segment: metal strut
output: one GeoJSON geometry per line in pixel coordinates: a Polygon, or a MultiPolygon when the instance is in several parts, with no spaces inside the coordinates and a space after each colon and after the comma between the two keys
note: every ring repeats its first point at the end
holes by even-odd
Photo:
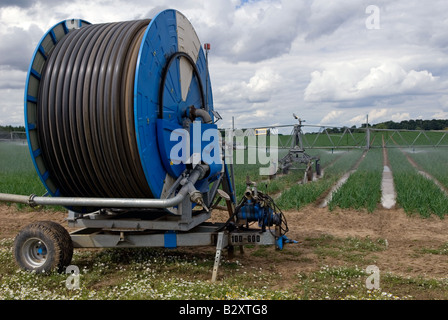
{"type": "Polygon", "coordinates": [[[224,242],[223,240],[224,236],[224,232],[219,232],[217,241],[215,258],[213,272],[211,281],[214,282],[216,281],[217,275],[218,270],[221,259],[221,253],[224,248],[224,242]]]}

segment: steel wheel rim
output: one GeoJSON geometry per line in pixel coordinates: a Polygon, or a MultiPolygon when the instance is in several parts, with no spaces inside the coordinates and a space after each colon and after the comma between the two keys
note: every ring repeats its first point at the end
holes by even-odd
{"type": "Polygon", "coordinates": [[[22,255],[26,263],[30,266],[34,268],[38,268],[45,264],[47,260],[47,247],[45,243],[41,239],[37,238],[31,238],[26,241],[22,247],[22,255]]]}

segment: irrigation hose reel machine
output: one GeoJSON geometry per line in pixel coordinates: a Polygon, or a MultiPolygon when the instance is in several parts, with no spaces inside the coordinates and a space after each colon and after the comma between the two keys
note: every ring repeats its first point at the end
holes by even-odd
{"type": "Polygon", "coordinates": [[[153,19],[95,25],[83,20],[65,20],[55,25],[43,36],[34,53],[29,69],[25,91],[25,123],[29,148],[36,171],[47,191],[45,196],[0,195],[0,200],[38,205],[60,205],[68,208],[68,225],[77,230],[70,233],[54,222],[36,222],[22,229],[16,237],[14,245],[15,258],[23,269],[44,272],[55,268],[62,270],[70,264],[74,248],[143,247],[216,246],[214,279],[222,249],[249,244],[274,245],[281,249],[286,241],[287,224],[282,213],[269,196],[257,191],[255,185],[249,181],[245,195],[240,202],[236,202],[231,164],[226,164],[215,119],[217,114],[213,108],[212,92],[207,63],[208,45],[202,46],[194,29],[186,17],[177,10],[160,11],[153,19]],[[229,216],[224,223],[212,223],[207,221],[220,201],[225,199],[229,216]]]}

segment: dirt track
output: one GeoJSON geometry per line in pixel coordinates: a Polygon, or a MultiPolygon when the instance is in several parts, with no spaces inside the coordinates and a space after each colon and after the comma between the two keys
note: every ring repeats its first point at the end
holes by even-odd
{"type": "MultiPolygon", "coordinates": [[[[317,259],[313,249],[304,245],[305,239],[317,238],[323,235],[329,235],[339,238],[354,237],[375,239],[380,238],[387,240],[388,247],[385,251],[375,252],[375,263],[382,272],[391,272],[395,274],[406,276],[418,276],[436,278],[446,278],[448,267],[448,255],[417,254],[420,249],[436,249],[448,242],[448,219],[442,220],[437,217],[423,219],[417,216],[407,216],[402,209],[387,210],[378,208],[375,212],[371,213],[339,209],[332,212],[325,208],[318,208],[314,205],[310,205],[302,210],[285,212],[289,229],[288,238],[298,241],[298,244],[288,244],[288,250],[299,253],[302,259],[275,259],[275,268],[284,274],[319,270],[323,263],[322,259],[317,259]]],[[[66,213],[62,212],[44,211],[33,212],[28,209],[18,211],[14,205],[10,207],[0,203],[0,238],[13,238],[22,227],[33,221],[44,220],[51,220],[60,223],[66,227],[66,213]]],[[[227,213],[215,210],[212,220],[225,221],[227,213]]],[[[249,264],[253,258],[249,255],[238,256],[238,259],[249,264]]],[[[329,265],[341,263],[329,257],[324,263],[329,265]]]]}

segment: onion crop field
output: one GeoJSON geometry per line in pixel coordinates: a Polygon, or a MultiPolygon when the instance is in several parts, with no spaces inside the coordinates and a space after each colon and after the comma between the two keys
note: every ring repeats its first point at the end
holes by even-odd
{"type": "MultiPolygon", "coordinates": [[[[279,206],[284,209],[299,209],[311,203],[315,202],[327,193],[336,182],[348,171],[352,168],[361,157],[363,152],[360,150],[357,149],[349,151],[336,151],[338,152],[324,151],[320,152],[322,171],[322,177],[312,182],[305,184],[297,183],[292,187],[290,189],[284,190],[278,200],[279,206]]],[[[315,155],[314,150],[311,154],[315,155]]]]}
{"type": "MultiPolygon", "coordinates": [[[[432,180],[428,177],[422,174],[425,171],[420,171],[411,164],[406,156],[406,151],[401,151],[397,149],[391,149],[389,157],[396,187],[397,195],[397,203],[408,213],[418,213],[424,217],[429,217],[432,213],[443,218],[448,212],[448,203],[446,193],[435,183],[439,180],[432,180]]],[[[437,158],[429,156],[425,165],[431,171],[435,171],[430,166],[436,167],[438,162],[437,158]]],[[[437,153],[448,151],[443,150],[425,150],[418,150],[418,152],[430,153],[435,151],[437,153]]],[[[411,161],[415,154],[409,154],[411,161]]],[[[420,161],[423,159],[418,157],[420,161]]]]}
{"type": "Polygon", "coordinates": [[[350,176],[345,184],[335,192],[329,204],[329,208],[331,209],[337,206],[344,208],[352,208],[357,209],[366,208],[370,213],[376,208],[381,198],[381,185],[383,166],[383,157],[381,149],[372,149],[366,153],[357,170],[350,176]]]}
{"type": "MultiPolygon", "coordinates": [[[[337,208],[373,211],[377,208],[381,208],[381,182],[384,163],[382,148],[372,148],[367,152],[363,148],[343,150],[313,149],[305,151],[312,156],[319,156],[322,174],[311,182],[303,184],[304,170],[290,170],[289,174],[278,173],[275,178],[259,175],[259,169],[268,165],[250,164],[234,164],[235,184],[237,199],[241,198],[246,187],[246,176],[256,183],[259,190],[272,196],[282,210],[297,210],[311,204],[320,205],[326,196],[328,200],[325,205],[331,210],[337,208]],[[346,179],[337,189],[335,186],[345,174],[346,179]]],[[[387,148],[388,160],[393,176],[396,200],[396,207],[401,207],[409,214],[420,214],[423,218],[432,215],[443,217],[448,213],[447,191],[448,187],[448,150],[444,148],[425,148],[406,149],[387,148]]],[[[32,194],[43,195],[45,191],[34,170],[26,143],[10,143],[2,142],[0,146],[0,192],[27,195],[32,194]]],[[[278,153],[280,159],[288,150],[280,149],[278,153]]],[[[245,155],[247,161],[247,149],[245,155]]]]}
{"type": "Polygon", "coordinates": [[[3,193],[19,194],[28,195],[33,193],[41,196],[46,191],[39,179],[33,165],[26,142],[22,143],[4,142],[0,142],[0,192],[3,193]]]}
{"type": "MultiPolygon", "coordinates": [[[[286,175],[278,174],[274,180],[258,174],[259,165],[234,164],[237,195],[240,199],[245,189],[246,174],[251,180],[256,182],[259,189],[275,198],[278,205],[284,210],[299,209],[311,204],[327,206],[330,211],[336,208],[362,210],[372,212],[378,208],[382,208],[382,178],[385,162],[383,154],[383,148],[373,146],[367,153],[364,148],[346,150],[340,149],[311,149],[305,151],[312,156],[319,156],[322,169],[322,177],[315,177],[314,181],[303,184],[303,170],[292,170],[286,175]],[[326,204],[320,204],[326,196],[328,200],[326,204]],[[338,181],[340,185],[336,188],[338,181]]],[[[448,212],[448,200],[447,196],[448,182],[448,148],[422,148],[402,149],[395,147],[385,149],[388,156],[388,167],[392,172],[396,203],[394,208],[403,208],[407,214],[418,214],[423,217],[434,215],[443,218],[448,212]]],[[[278,152],[280,158],[286,151],[282,150],[278,152]]]]}

